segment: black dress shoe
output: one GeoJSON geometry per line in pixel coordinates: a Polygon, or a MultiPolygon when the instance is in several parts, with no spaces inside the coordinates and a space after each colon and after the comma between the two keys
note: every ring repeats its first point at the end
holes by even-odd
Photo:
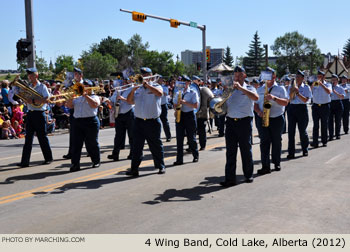
{"type": "Polygon", "coordinates": [[[196,162],[198,162],[198,158],[194,158],[193,160],[194,164],[196,162]]]}
{"type": "Polygon", "coordinates": [[[247,183],[252,183],[254,180],[254,178],[252,177],[248,178],[246,178],[245,181],[247,183]]]}
{"type": "Polygon", "coordinates": [[[132,160],[132,155],[128,155],[127,158],[128,160],[132,160]]]}
{"type": "Polygon", "coordinates": [[[227,187],[231,187],[236,185],[236,181],[224,181],[220,182],[220,185],[227,188],[227,187]]]}
{"type": "Polygon", "coordinates": [[[303,151],[303,156],[308,156],[308,151],[303,151]]]}
{"type": "Polygon", "coordinates": [[[113,155],[108,155],[107,158],[109,159],[113,159],[115,161],[119,161],[119,157],[115,155],[111,154],[113,155]]]}
{"type": "Polygon", "coordinates": [[[218,137],[223,137],[225,135],[223,134],[219,134],[218,137]]]}
{"type": "Polygon", "coordinates": [[[187,147],[186,152],[192,153],[192,151],[189,147],[188,149],[187,147]]]}
{"type": "Polygon", "coordinates": [[[131,170],[128,170],[128,172],[127,170],[125,174],[129,176],[136,177],[140,176],[139,175],[139,172],[137,171],[135,172],[131,170]]]}
{"type": "Polygon", "coordinates": [[[165,140],[167,141],[165,142],[170,142],[172,140],[169,138],[165,140]]]}
{"type": "Polygon", "coordinates": [[[165,168],[161,168],[161,170],[160,168],[158,174],[165,174],[166,170],[165,172],[165,168]]]}
{"type": "Polygon", "coordinates": [[[51,164],[53,160],[46,160],[41,164],[44,165],[51,164]]]}
{"type": "Polygon", "coordinates": [[[29,164],[25,164],[19,163],[15,165],[18,166],[22,168],[30,167],[29,166],[29,164]]]}
{"type": "Polygon", "coordinates": [[[343,132],[346,134],[348,134],[348,131],[343,132]]]}
{"type": "Polygon", "coordinates": [[[202,151],[205,150],[205,147],[202,147],[198,150],[202,151]]]}
{"type": "Polygon", "coordinates": [[[271,173],[271,172],[270,168],[264,168],[264,167],[260,169],[256,172],[260,175],[263,175],[271,173]]]}
{"type": "Polygon", "coordinates": [[[327,147],[327,143],[323,143],[323,147],[327,147]]]}
{"type": "Polygon", "coordinates": [[[183,162],[177,161],[176,161],[172,164],[175,166],[179,165],[183,165],[183,162]]]}
{"type": "Polygon", "coordinates": [[[279,165],[275,165],[275,171],[280,171],[281,170],[281,166],[279,165]]]}
{"type": "Polygon", "coordinates": [[[100,167],[101,163],[99,162],[95,163],[93,163],[92,168],[96,168],[100,167]]]}
{"type": "Polygon", "coordinates": [[[332,138],[329,138],[328,141],[332,141],[333,140],[333,136],[332,138]]]}
{"type": "Polygon", "coordinates": [[[310,146],[312,146],[314,148],[318,148],[318,144],[311,143],[310,146]]]}
{"type": "Polygon", "coordinates": [[[69,154],[67,154],[62,156],[64,157],[62,158],[67,159],[71,159],[71,155],[69,154]]]}
{"type": "Polygon", "coordinates": [[[339,138],[340,140],[340,136],[336,136],[337,141],[339,138]]]}
{"type": "Polygon", "coordinates": [[[287,159],[294,159],[295,157],[295,155],[293,154],[288,154],[287,157],[287,159]]]}
{"type": "Polygon", "coordinates": [[[75,172],[80,170],[80,166],[78,165],[72,165],[70,168],[70,172],[75,172]]]}

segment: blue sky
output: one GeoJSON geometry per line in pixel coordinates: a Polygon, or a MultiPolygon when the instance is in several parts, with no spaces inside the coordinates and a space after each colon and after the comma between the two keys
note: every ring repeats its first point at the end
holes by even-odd
{"type": "MultiPolygon", "coordinates": [[[[317,1],[313,0],[288,0],[284,1],[270,0],[261,1],[255,0],[238,0],[210,1],[178,0],[174,1],[158,0],[137,1],[103,0],[33,0],[34,27],[37,55],[41,55],[49,62],[51,58],[53,62],[58,55],[72,55],[76,61],[83,50],[87,50],[93,43],[97,43],[108,36],[121,39],[125,42],[135,33],[141,34],[144,42],[149,42],[151,50],[169,51],[176,55],[187,49],[194,50],[201,50],[202,44],[202,35],[200,30],[185,26],[180,26],[176,29],[171,27],[168,22],[149,18],[143,23],[132,21],[131,14],[120,12],[120,8],[186,21],[191,21],[206,25],[207,29],[207,45],[213,48],[225,48],[230,45],[233,57],[245,55],[255,32],[258,31],[262,43],[270,46],[278,36],[283,36],[286,32],[297,31],[307,37],[316,39],[318,46],[322,52],[336,54],[341,51],[350,34],[348,15],[350,8],[350,0],[317,1]]],[[[0,0],[0,20],[2,35],[0,41],[0,69],[16,69],[16,43],[18,39],[26,36],[25,31],[24,0],[0,0]]]]}

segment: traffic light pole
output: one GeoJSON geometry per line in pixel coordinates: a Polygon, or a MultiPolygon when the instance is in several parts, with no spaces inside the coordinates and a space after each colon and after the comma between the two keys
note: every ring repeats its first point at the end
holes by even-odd
{"type": "Polygon", "coordinates": [[[28,68],[33,67],[35,67],[35,47],[34,40],[33,21],[32,9],[33,3],[32,5],[32,0],[25,0],[25,7],[26,27],[26,37],[27,41],[31,42],[30,46],[28,48],[32,53],[27,57],[28,68]]]}
{"type": "MultiPolygon", "coordinates": [[[[206,59],[205,51],[206,49],[206,26],[204,25],[198,25],[192,26],[193,22],[177,21],[180,23],[178,24],[189,26],[200,29],[202,32],[202,47],[203,45],[202,52],[202,67],[203,77],[206,82],[207,78],[206,59]]],[[[167,21],[171,22],[171,19],[169,18],[161,17],[153,15],[142,13],[143,14],[147,17],[148,17],[165,21],[167,21]]],[[[120,9],[120,11],[129,13],[133,13],[133,11],[122,9],[120,9]]]]}

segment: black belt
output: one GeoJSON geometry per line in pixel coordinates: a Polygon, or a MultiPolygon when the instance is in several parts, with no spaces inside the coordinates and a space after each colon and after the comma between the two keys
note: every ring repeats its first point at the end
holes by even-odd
{"type": "Polygon", "coordinates": [[[137,117],[135,118],[141,121],[154,121],[158,119],[160,117],[154,118],[139,118],[137,117]]]}
{"type": "Polygon", "coordinates": [[[306,104],[291,104],[289,105],[298,106],[306,106],[306,104]]]}
{"type": "Polygon", "coordinates": [[[94,117],[90,117],[76,118],[74,117],[75,120],[91,120],[96,118],[96,116],[92,116],[94,117]]]}
{"type": "Polygon", "coordinates": [[[29,110],[29,112],[34,113],[32,112],[41,113],[42,113],[46,111],[34,110],[29,110]]]}
{"type": "Polygon", "coordinates": [[[248,117],[250,116],[246,117],[240,118],[235,118],[227,117],[227,119],[235,121],[235,122],[244,120],[248,119],[252,119],[252,117],[248,117]]]}
{"type": "Polygon", "coordinates": [[[329,104],[330,103],[321,104],[314,103],[312,104],[320,107],[323,106],[328,106],[329,104]]]}

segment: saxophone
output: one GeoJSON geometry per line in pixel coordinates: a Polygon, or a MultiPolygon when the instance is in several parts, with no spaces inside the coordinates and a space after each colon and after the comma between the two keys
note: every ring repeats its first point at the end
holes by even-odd
{"type": "Polygon", "coordinates": [[[181,105],[180,101],[182,97],[182,92],[180,89],[178,96],[178,105],[176,107],[175,118],[176,116],[176,123],[180,123],[181,117],[181,113],[182,103],[181,105]]]}
{"type": "Polygon", "coordinates": [[[262,126],[265,127],[269,127],[269,123],[270,111],[272,105],[271,102],[266,99],[266,97],[268,94],[268,86],[266,81],[265,88],[264,98],[263,111],[262,126]]]}

